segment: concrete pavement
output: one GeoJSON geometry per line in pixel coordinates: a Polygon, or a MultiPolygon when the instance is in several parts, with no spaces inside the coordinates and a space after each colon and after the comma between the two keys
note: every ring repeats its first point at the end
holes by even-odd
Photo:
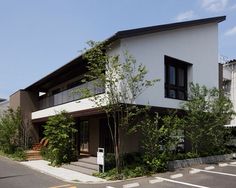
{"type": "Polygon", "coordinates": [[[25,165],[33,169],[37,170],[41,172],[55,177],[68,182],[74,182],[91,183],[96,183],[105,182],[106,180],[92,176],[77,172],[67,169],[60,167],[53,167],[48,165],[49,163],[48,161],[42,160],[36,160],[32,161],[29,161],[21,162],[21,164],[25,165]]]}

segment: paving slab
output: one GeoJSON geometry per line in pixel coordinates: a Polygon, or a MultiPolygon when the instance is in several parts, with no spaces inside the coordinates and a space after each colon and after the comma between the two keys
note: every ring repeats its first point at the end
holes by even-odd
{"type": "Polygon", "coordinates": [[[106,180],[92,176],[71,170],[60,167],[58,167],[48,166],[49,162],[44,160],[36,160],[32,161],[25,161],[20,163],[31,168],[39,171],[42,173],[44,173],[55,177],[65,181],[72,182],[92,183],[94,183],[106,182],[106,180]]]}

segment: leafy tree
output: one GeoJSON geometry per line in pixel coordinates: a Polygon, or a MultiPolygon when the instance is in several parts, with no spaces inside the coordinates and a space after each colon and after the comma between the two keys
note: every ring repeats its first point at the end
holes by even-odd
{"type": "Polygon", "coordinates": [[[64,111],[63,111],[58,114],[49,118],[44,127],[45,128],[44,133],[49,142],[48,147],[48,152],[49,152],[48,156],[50,161],[53,166],[58,165],[69,162],[73,160],[75,156],[75,146],[74,135],[77,131],[74,127],[75,124],[71,115],[70,115],[64,111]]]}
{"type": "Polygon", "coordinates": [[[157,79],[149,80],[146,79],[147,70],[145,66],[136,62],[136,59],[126,52],[122,54],[109,56],[105,51],[111,47],[104,43],[98,43],[90,41],[88,44],[91,48],[85,52],[84,57],[83,55],[84,60],[88,62],[88,72],[85,76],[85,82],[93,80],[93,89],[89,88],[82,90],[78,90],[86,97],[91,97],[90,100],[92,100],[98,108],[105,112],[113,143],[116,162],[116,167],[119,173],[121,169],[120,152],[120,130],[123,128],[130,132],[135,130],[134,121],[135,123],[141,113],[146,112],[147,108],[145,107],[139,107],[135,104],[135,100],[148,88],[153,86],[158,81],[157,79]],[[105,88],[105,95],[101,96],[93,92],[98,88],[105,88]]]}
{"type": "Polygon", "coordinates": [[[189,100],[183,104],[183,109],[185,109],[187,114],[186,113],[185,119],[186,123],[185,127],[185,131],[187,139],[191,142],[192,146],[192,151],[198,154],[210,154],[215,152],[224,150],[226,141],[229,134],[229,130],[224,127],[225,123],[227,125],[235,113],[233,110],[233,106],[229,98],[220,91],[215,88],[209,89],[205,86],[201,86],[198,84],[191,84],[190,89],[189,100]]]}
{"type": "Polygon", "coordinates": [[[177,145],[180,141],[179,132],[183,127],[183,119],[179,118],[175,113],[169,114],[171,115],[160,116],[157,114],[151,118],[149,115],[142,120],[140,124],[141,132],[143,136],[141,145],[143,150],[144,156],[144,160],[151,170],[156,171],[161,171],[165,170],[167,161],[169,157],[173,154],[177,147],[177,145]]]}
{"type": "Polygon", "coordinates": [[[16,148],[20,146],[21,142],[20,136],[19,136],[22,125],[22,122],[21,115],[19,107],[17,110],[9,109],[6,111],[5,112],[0,119],[0,149],[7,153],[14,153],[16,149],[16,148]]]}

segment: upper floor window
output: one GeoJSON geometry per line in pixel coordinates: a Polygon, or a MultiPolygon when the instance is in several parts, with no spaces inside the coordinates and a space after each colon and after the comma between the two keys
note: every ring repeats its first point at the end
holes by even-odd
{"type": "Polygon", "coordinates": [[[183,100],[187,100],[187,73],[188,63],[185,62],[168,56],[165,56],[165,97],[170,98],[183,100]]]}

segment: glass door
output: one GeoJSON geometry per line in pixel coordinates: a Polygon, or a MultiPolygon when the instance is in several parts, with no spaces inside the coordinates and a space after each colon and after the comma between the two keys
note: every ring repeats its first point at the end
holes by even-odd
{"type": "Polygon", "coordinates": [[[80,124],[80,131],[79,129],[80,135],[80,152],[84,153],[88,153],[89,151],[89,126],[88,121],[81,121],[80,124]]]}

